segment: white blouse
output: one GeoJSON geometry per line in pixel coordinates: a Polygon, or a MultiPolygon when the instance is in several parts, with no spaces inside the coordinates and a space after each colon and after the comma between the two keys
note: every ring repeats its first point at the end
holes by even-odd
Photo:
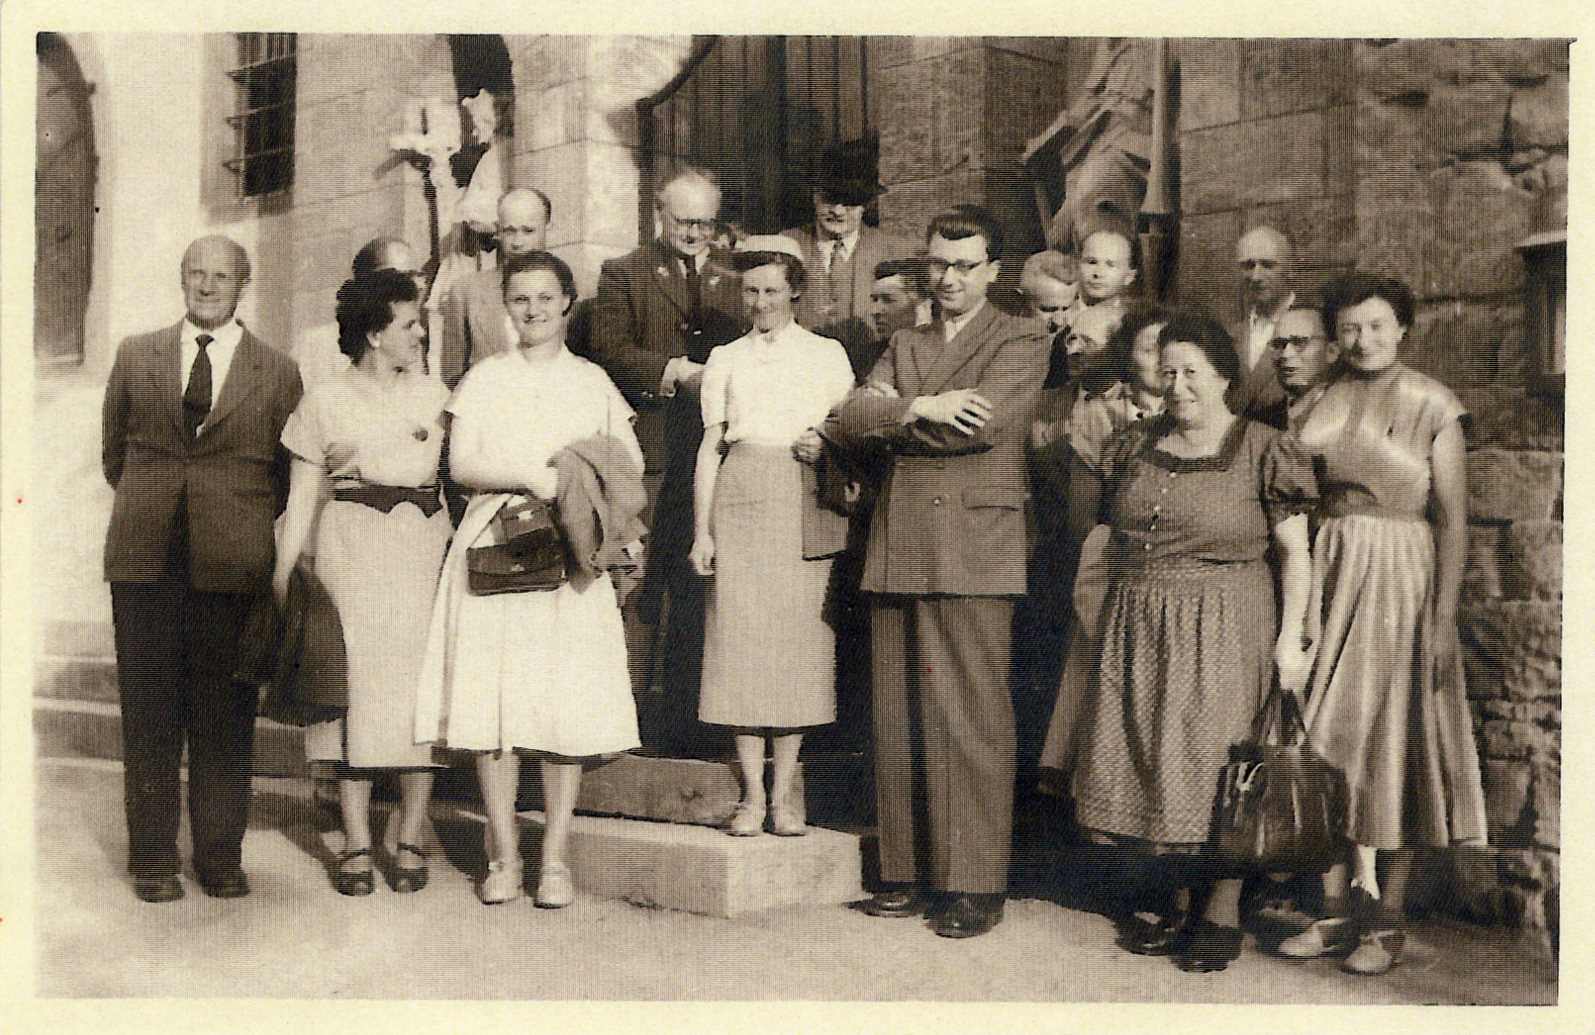
{"type": "Polygon", "coordinates": [[[701,387],[704,426],[726,423],[725,441],[788,446],[806,430],[821,424],[831,409],[847,395],[854,383],[851,365],[842,344],[802,328],[795,321],[768,335],[756,330],[710,352],[701,387]]]}

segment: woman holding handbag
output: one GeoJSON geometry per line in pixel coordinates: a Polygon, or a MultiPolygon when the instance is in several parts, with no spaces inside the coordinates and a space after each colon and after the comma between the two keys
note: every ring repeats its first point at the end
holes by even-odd
{"type": "Polygon", "coordinates": [[[792,305],[804,288],[804,263],[797,242],[778,234],[744,238],[734,258],[753,331],[709,354],[701,392],[705,432],[695,471],[695,539],[689,555],[697,574],[712,579],[707,599],[705,650],[699,719],[732,729],[744,793],[726,828],[732,836],[757,836],[768,815],[772,834],[794,837],[806,833],[803,803],[793,798],[792,787],[804,729],[835,721],[835,638],[822,613],[833,556],[844,547],[847,518],[819,510],[812,480],[802,465],[819,459],[820,441],[816,428],[853,387],[852,369],[842,345],[796,325],[792,305]],[[827,546],[805,543],[805,524],[826,520],[834,533],[827,546]],[[772,786],[767,797],[764,781],[765,735],[773,742],[772,786]]]}
{"type": "Polygon", "coordinates": [[[455,481],[474,492],[446,559],[426,647],[416,719],[416,739],[477,752],[478,774],[488,822],[488,871],[477,892],[485,904],[506,902],[522,895],[522,869],[514,809],[521,752],[540,759],[546,820],[536,904],[549,909],[568,905],[575,895],[566,849],[584,761],[640,745],[620,611],[610,576],[564,582],[555,574],[518,591],[503,575],[472,582],[472,551],[491,556],[524,524],[534,539],[550,525],[538,502],[553,501],[559,486],[556,462],[567,448],[603,435],[615,441],[640,479],[643,457],[631,427],[632,412],[601,368],[567,350],[564,335],[577,292],[569,266],[547,251],[508,258],[502,276],[506,308],[518,335],[517,347],[475,363],[450,400],[450,472],[455,481]]]}
{"type": "Polygon", "coordinates": [[[1096,685],[1081,718],[1082,740],[1074,787],[1077,823],[1096,838],[1151,855],[1173,890],[1170,907],[1155,925],[1128,930],[1122,944],[1133,953],[1175,956],[1182,970],[1219,971],[1240,954],[1239,876],[1216,862],[1211,845],[1216,788],[1231,745],[1245,737],[1276,675],[1286,689],[1299,689],[1310,664],[1303,638],[1309,572],[1306,513],[1315,494],[1310,464],[1275,430],[1237,417],[1226,398],[1239,376],[1238,359],[1226,331],[1209,317],[1177,313],[1157,336],[1166,411],[1130,426],[1111,441],[1103,454],[1104,500],[1102,519],[1111,529],[1108,547],[1112,573],[1102,608],[1096,685]],[[1281,558],[1282,609],[1276,609],[1273,579],[1264,558],[1271,539],[1281,558]]]}
{"type": "Polygon", "coordinates": [[[1464,408],[1445,385],[1400,363],[1398,351],[1415,314],[1411,289],[1394,279],[1355,272],[1328,285],[1324,321],[1339,343],[1342,368],[1300,425],[1299,438],[1323,472],[1323,499],[1316,537],[1310,615],[1320,641],[1306,713],[1310,746],[1346,774],[1351,881],[1344,861],[1324,875],[1324,917],[1280,945],[1281,954],[1297,959],[1350,952],[1341,969],[1361,975],[1383,974],[1399,961],[1404,945],[1403,912],[1414,846],[1483,845],[1487,832],[1479,765],[1458,646],[1456,608],[1467,548],[1464,408]]]}
{"type": "Polygon", "coordinates": [[[347,657],[348,715],[307,727],[305,747],[313,765],[328,766],[337,777],[346,844],[333,869],[332,882],[341,895],[368,895],[374,890],[369,807],[373,778],[384,770],[398,772],[401,800],[397,848],[389,876],[394,891],[415,892],[427,883],[428,871],[421,845],[433,777],[433,750],[413,737],[413,717],[423,641],[432,606],[436,577],[452,529],[439,497],[438,472],[443,435],[440,418],[447,391],[424,372],[417,285],[409,275],[385,269],[349,280],[337,292],[338,347],[350,362],[315,380],[284,429],[282,442],[293,455],[289,497],[277,552],[273,589],[279,605],[287,599],[291,574],[315,532],[315,574],[337,611],[347,657]]]}

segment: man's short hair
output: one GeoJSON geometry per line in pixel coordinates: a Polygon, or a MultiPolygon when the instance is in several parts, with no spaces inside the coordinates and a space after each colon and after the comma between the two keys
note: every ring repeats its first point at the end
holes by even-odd
{"type": "Polygon", "coordinates": [[[252,267],[247,250],[237,242],[224,235],[206,235],[191,241],[185,249],[180,260],[180,271],[186,273],[187,269],[187,261],[190,251],[199,241],[213,238],[225,241],[233,251],[235,271],[238,275],[240,280],[246,282],[252,279],[252,267]]]}
{"type": "Polygon", "coordinates": [[[681,182],[689,182],[707,186],[718,195],[721,189],[717,176],[709,169],[691,164],[679,164],[660,183],[654,194],[655,207],[661,206],[665,197],[673,186],[681,182]]]}
{"type": "Polygon", "coordinates": [[[923,259],[916,257],[908,257],[882,261],[875,266],[873,273],[875,281],[892,277],[900,277],[907,288],[920,298],[928,297],[930,293],[927,265],[923,259]]]}
{"type": "Polygon", "coordinates": [[[406,241],[401,238],[393,236],[384,236],[375,238],[362,247],[355,255],[352,262],[351,273],[354,278],[366,277],[380,269],[385,268],[388,257],[393,248],[399,246],[408,246],[406,241]]]}
{"type": "Polygon", "coordinates": [[[1020,275],[1020,283],[1037,275],[1069,286],[1077,282],[1077,266],[1073,256],[1049,249],[1033,254],[1026,260],[1020,275]]]}
{"type": "Polygon", "coordinates": [[[1127,243],[1130,268],[1137,271],[1141,269],[1142,258],[1138,236],[1125,230],[1121,226],[1112,224],[1098,226],[1090,231],[1081,241],[1081,250],[1083,255],[1084,245],[1092,237],[1102,234],[1116,236],[1127,243]]]}
{"type": "Polygon", "coordinates": [[[1259,231],[1265,231],[1275,234],[1284,243],[1287,257],[1294,257],[1297,253],[1297,246],[1294,236],[1287,228],[1271,223],[1260,223],[1249,227],[1237,239],[1237,243],[1253,233],[1259,231]]]}
{"type": "Polygon", "coordinates": [[[1001,259],[1005,244],[1002,226],[986,208],[973,204],[959,204],[945,210],[933,217],[926,229],[925,239],[927,243],[934,237],[938,235],[948,240],[959,240],[978,235],[984,239],[988,261],[1001,259]]]}
{"type": "Polygon", "coordinates": [[[500,210],[505,199],[517,192],[530,193],[539,199],[543,208],[545,216],[545,223],[552,223],[552,201],[543,191],[535,187],[510,187],[499,199],[498,206],[500,210]]]}
{"type": "Polygon", "coordinates": [[[524,272],[543,271],[552,274],[558,283],[562,293],[568,301],[562,313],[569,315],[578,298],[577,289],[573,272],[565,261],[549,251],[534,251],[529,253],[508,257],[500,268],[500,281],[501,291],[507,294],[510,283],[514,276],[524,272]]]}

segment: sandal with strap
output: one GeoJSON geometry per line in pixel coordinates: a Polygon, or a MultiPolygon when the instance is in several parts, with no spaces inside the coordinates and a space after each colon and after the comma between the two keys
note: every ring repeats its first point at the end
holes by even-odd
{"type": "Polygon", "coordinates": [[[347,863],[358,858],[372,856],[370,847],[343,852],[337,857],[331,877],[334,888],[339,894],[354,897],[370,895],[374,890],[374,875],[372,870],[356,871],[348,871],[344,869],[347,863]]]}
{"type": "Polygon", "coordinates": [[[1399,963],[1405,942],[1405,933],[1396,927],[1374,930],[1363,930],[1357,948],[1342,963],[1340,968],[1343,972],[1367,976],[1383,975],[1399,963]]]}
{"type": "Polygon", "coordinates": [[[1286,959],[1304,960],[1336,955],[1344,955],[1352,951],[1358,940],[1358,922],[1350,916],[1330,916],[1317,919],[1304,930],[1281,941],[1277,948],[1278,954],[1286,959]]]}
{"type": "Polygon", "coordinates": [[[407,851],[425,860],[425,852],[419,846],[399,841],[391,861],[390,883],[393,891],[400,893],[411,893],[420,891],[427,885],[429,877],[429,866],[424,862],[418,867],[405,867],[400,865],[398,859],[399,854],[407,851]]]}

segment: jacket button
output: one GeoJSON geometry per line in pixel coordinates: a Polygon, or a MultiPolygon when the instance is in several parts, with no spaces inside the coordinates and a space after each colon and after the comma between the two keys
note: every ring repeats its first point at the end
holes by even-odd
{"type": "Polygon", "coordinates": [[[932,499],[933,505],[940,506],[944,503],[944,498],[940,496],[937,496],[932,499]]]}
{"type": "Polygon", "coordinates": [[[686,323],[682,323],[679,325],[679,329],[684,332],[689,330],[689,325],[686,323]]]}

